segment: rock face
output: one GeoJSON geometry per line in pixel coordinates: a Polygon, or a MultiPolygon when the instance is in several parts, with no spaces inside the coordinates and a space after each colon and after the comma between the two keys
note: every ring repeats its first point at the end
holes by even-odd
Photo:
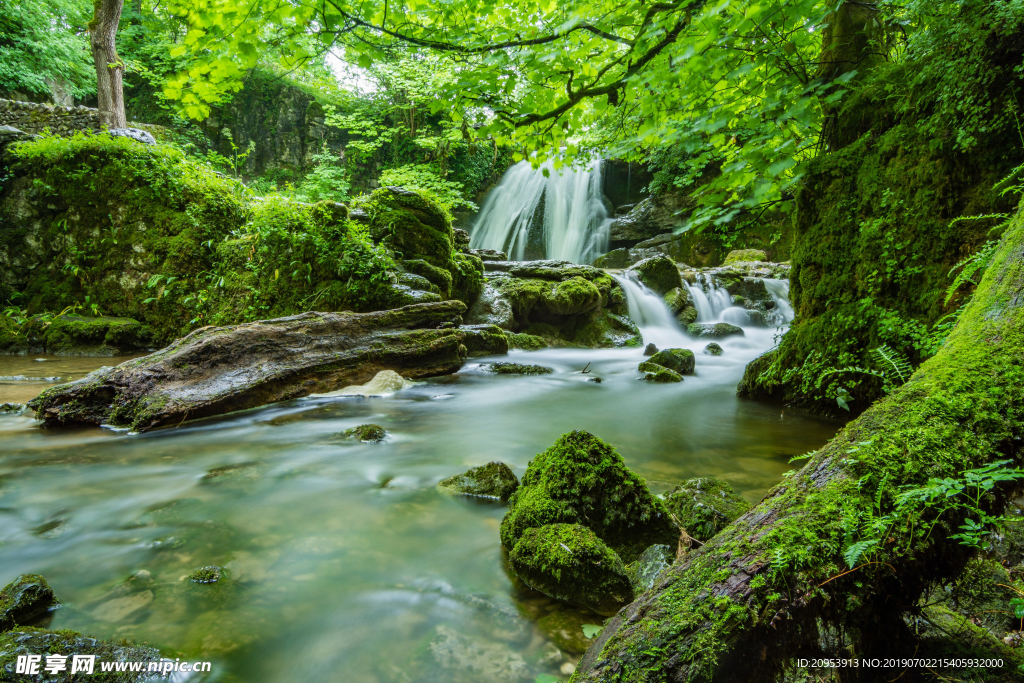
{"type": "Polygon", "coordinates": [[[584,524],[625,561],[632,562],[645,548],[657,543],[675,544],[679,537],[678,528],[671,520],[663,502],[650,493],[644,481],[627,468],[616,450],[593,435],[583,431],[575,431],[561,436],[549,449],[531,460],[520,487],[510,501],[510,509],[501,524],[501,542],[506,549],[513,549],[527,529],[552,524],[584,524]]]}
{"type": "Polygon", "coordinates": [[[723,528],[750,508],[750,504],[734,492],[729,484],[713,477],[701,477],[688,480],[666,493],[664,497],[665,503],[669,510],[690,536],[702,542],[706,542],[723,528]]]}
{"type": "Polygon", "coordinates": [[[527,584],[551,597],[584,607],[602,615],[613,615],[621,606],[633,600],[633,590],[621,559],[589,529],[578,524],[549,524],[540,527],[527,529],[508,555],[511,568],[527,584]]]}
{"type": "Polygon", "coordinates": [[[20,625],[30,624],[54,607],[60,604],[50,587],[42,576],[25,574],[19,577],[0,591],[0,632],[6,631],[20,625]]]}
{"type": "Polygon", "coordinates": [[[675,262],[669,257],[662,255],[657,255],[643,260],[631,267],[627,272],[633,274],[651,290],[662,296],[675,289],[682,287],[682,280],[675,262]]]}
{"type": "Polygon", "coordinates": [[[509,467],[501,462],[494,461],[482,466],[475,467],[462,474],[451,477],[440,482],[438,487],[449,492],[466,495],[507,501],[519,486],[519,480],[509,467]]]}
{"type": "Polygon", "coordinates": [[[693,202],[688,198],[675,193],[666,193],[653,197],[649,197],[641,201],[625,216],[614,220],[609,227],[610,243],[613,248],[632,247],[643,241],[666,233],[670,233],[684,224],[678,213],[693,206],[693,202]]]}
{"type": "Polygon", "coordinates": [[[125,426],[139,431],[332,390],[367,381],[387,368],[413,378],[457,372],[465,355],[464,332],[455,326],[466,307],[459,301],[411,305],[400,309],[362,314],[311,313],[229,327],[200,329],[153,354],[110,368],[103,368],[78,381],[47,389],[30,404],[46,424],[92,423],[125,426]]]}

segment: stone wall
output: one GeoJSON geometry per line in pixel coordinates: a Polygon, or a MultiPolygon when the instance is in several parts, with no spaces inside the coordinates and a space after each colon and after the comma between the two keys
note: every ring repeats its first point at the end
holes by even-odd
{"type": "MultiPolygon", "coordinates": [[[[59,135],[69,135],[81,131],[99,132],[101,129],[98,109],[81,106],[57,106],[48,104],[0,99],[0,125],[8,125],[28,133],[38,134],[47,129],[52,133],[59,135]]],[[[131,122],[129,126],[146,130],[158,137],[162,127],[131,122]]]]}

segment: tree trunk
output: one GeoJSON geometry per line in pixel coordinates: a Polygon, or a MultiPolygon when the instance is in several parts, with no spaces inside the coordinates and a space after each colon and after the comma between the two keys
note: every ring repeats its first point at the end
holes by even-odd
{"type": "MultiPolygon", "coordinates": [[[[963,479],[961,473],[999,460],[1021,460],[1024,425],[1024,209],[1012,223],[973,298],[940,352],[920,367],[909,382],[849,424],[804,467],[770,492],[763,501],[703,546],[680,559],[653,589],[615,615],[585,655],[572,679],[575,683],[659,681],[733,681],[745,683],[776,680],[795,658],[821,656],[893,657],[913,653],[914,641],[901,616],[914,610],[928,583],[952,578],[973,552],[951,537],[970,515],[925,501],[905,503],[891,525],[871,533],[868,523],[892,512],[902,487],[921,487],[933,478],[963,479]],[[851,570],[844,555],[857,541],[873,542],[859,560],[850,553],[855,568],[851,570]]],[[[840,670],[842,680],[916,680],[926,669],[840,670]]],[[[997,488],[981,500],[988,512],[1000,511],[1008,491],[997,488]]]]}
{"type": "Polygon", "coordinates": [[[127,126],[123,95],[123,65],[116,53],[116,35],[123,5],[123,0],[95,0],[93,19],[89,22],[90,42],[97,75],[97,90],[100,124],[108,129],[123,128],[127,126]]]}

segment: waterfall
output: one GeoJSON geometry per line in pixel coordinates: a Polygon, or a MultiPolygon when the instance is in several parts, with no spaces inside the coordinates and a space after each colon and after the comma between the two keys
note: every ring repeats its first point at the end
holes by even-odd
{"type": "Polygon", "coordinates": [[[557,259],[580,263],[588,263],[608,250],[608,227],[611,221],[603,195],[600,161],[594,161],[585,168],[564,168],[556,171],[551,160],[535,170],[528,161],[521,161],[506,172],[498,186],[488,195],[471,231],[471,247],[504,251],[514,260],[557,259]]]}
{"type": "Polygon", "coordinates": [[[680,347],[688,345],[692,341],[682,329],[662,298],[637,280],[632,274],[622,275],[612,275],[622,288],[626,296],[630,319],[637,325],[645,343],[653,343],[659,348],[680,347]]]}

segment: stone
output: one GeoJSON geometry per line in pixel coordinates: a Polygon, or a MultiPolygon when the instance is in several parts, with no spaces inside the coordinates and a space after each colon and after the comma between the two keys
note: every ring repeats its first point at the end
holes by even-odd
{"type": "Polygon", "coordinates": [[[19,415],[25,412],[27,405],[20,403],[2,403],[0,406],[0,415],[19,415]]]}
{"type": "Polygon", "coordinates": [[[469,252],[470,236],[466,230],[459,228],[455,228],[453,231],[453,236],[454,248],[460,251],[469,252]]]}
{"type": "Polygon", "coordinates": [[[640,281],[659,296],[663,296],[674,289],[682,287],[682,280],[675,262],[667,256],[660,254],[643,260],[635,264],[628,269],[627,273],[635,275],[640,281]]]}
{"type": "Polygon", "coordinates": [[[154,593],[150,590],[145,590],[134,594],[109,600],[96,607],[91,613],[96,620],[114,623],[119,623],[135,615],[150,606],[154,600],[154,593]]]}
{"type": "Polygon", "coordinates": [[[156,145],[156,138],[149,132],[136,128],[116,128],[108,131],[108,134],[115,137],[125,137],[147,145],[156,145]]]}
{"type": "Polygon", "coordinates": [[[723,264],[727,265],[738,262],[764,262],[768,260],[766,254],[763,250],[751,249],[746,249],[742,250],[734,250],[729,252],[726,256],[723,264]]]}
{"type": "Polygon", "coordinates": [[[46,352],[56,355],[71,356],[114,356],[131,354],[147,348],[153,339],[148,328],[137,321],[129,318],[111,317],[91,317],[69,314],[56,316],[46,328],[42,336],[46,352]]]}
{"type": "Polygon", "coordinates": [[[614,249],[603,255],[598,257],[593,261],[593,265],[598,268],[619,269],[626,268],[637,261],[630,256],[630,250],[623,248],[614,249]]]}
{"type": "Polygon", "coordinates": [[[722,529],[749,509],[751,504],[733,491],[729,484],[714,477],[700,477],[685,481],[664,494],[665,503],[677,522],[686,530],[687,534],[701,542],[707,542],[722,529]]]}
{"type": "Polygon", "coordinates": [[[466,323],[473,325],[484,324],[497,326],[506,330],[513,330],[515,323],[511,303],[502,294],[501,290],[494,285],[493,281],[487,280],[481,294],[470,308],[465,317],[466,323]]]}
{"type": "Polygon", "coordinates": [[[650,357],[648,362],[656,364],[674,371],[682,375],[693,374],[695,367],[695,357],[693,352],[688,349],[664,349],[650,357]]]}
{"type": "Polygon", "coordinates": [[[519,480],[509,467],[502,462],[494,461],[482,466],[474,467],[462,474],[451,477],[440,482],[437,487],[445,491],[464,495],[508,501],[519,485],[519,480]]]}
{"type": "Polygon", "coordinates": [[[672,546],[661,544],[651,546],[644,551],[638,559],[626,567],[626,572],[633,585],[635,593],[639,594],[650,590],[654,585],[659,575],[675,562],[676,552],[672,546]]]}
{"type": "Polygon", "coordinates": [[[464,325],[459,328],[464,334],[463,343],[467,351],[467,357],[475,357],[507,354],[510,348],[509,337],[502,328],[492,324],[482,324],[480,325],[464,325]]]}
{"type": "Polygon", "coordinates": [[[76,683],[85,680],[101,683],[140,683],[153,680],[154,675],[146,672],[149,662],[159,662],[162,654],[154,648],[136,645],[120,640],[115,642],[99,640],[69,630],[49,631],[36,629],[10,631],[0,635],[0,677],[5,681],[27,680],[31,679],[48,683],[76,683]],[[68,656],[66,670],[57,674],[28,677],[7,675],[14,671],[19,656],[41,656],[40,671],[44,670],[47,655],[60,654],[68,656]],[[70,674],[71,654],[96,656],[96,662],[93,675],[70,674]],[[102,673],[99,662],[143,662],[143,671],[136,673],[102,673]]]}
{"type": "Polygon", "coordinates": [[[363,424],[346,430],[341,434],[345,438],[358,438],[361,442],[368,443],[380,443],[385,439],[387,434],[385,429],[375,424],[363,424]]]}
{"type": "Polygon", "coordinates": [[[487,367],[488,371],[498,374],[511,374],[532,375],[551,374],[553,370],[544,366],[506,362],[491,363],[487,367]]]}
{"type": "Polygon", "coordinates": [[[458,632],[446,625],[437,625],[435,629],[435,635],[427,647],[434,665],[444,673],[431,680],[445,681],[449,683],[477,683],[484,680],[490,683],[527,683],[533,680],[532,670],[520,654],[503,644],[474,639],[458,632]]]}
{"type": "Polygon", "coordinates": [[[19,626],[31,624],[60,604],[56,597],[44,578],[39,575],[26,574],[20,576],[0,591],[0,632],[9,630],[19,626]]]}
{"type": "Polygon", "coordinates": [[[683,382],[683,376],[677,372],[655,363],[649,361],[645,361],[638,366],[638,370],[644,374],[640,379],[647,381],[662,383],[683,382]]]}
{"type": "Polygon", "coordinates": [[[663,234],[670,233],[683,226],[686,214],[691,210],[695,204],[692,198],[673,192],[668,192],[654,197],[649,197],[636,204],[626,216],[616,218],[609,226],[610,245],[614,248],[631,247],[641,242],[663,234]]]}
{"type": "Polygon", "coordinates": [[[675,287],[664,295],[663,299],[672,314],[675,315],[687,308],[694,308],[694,303],[688,289],[684,287],[675,287]]]}
{"type": "Polygon", "coordinates": [[[711,342],[705,346],[703,352],[706,354],[716,356],[722,355],[723,349],[720,345],[714,342],[711,342]]]}
{"type": "Polygon", "coordinates": [[[47,389],[29,404],[46,425],[85,423],[124,426],[139,431],[319,393],[366,382],[385,369],[413,378],[455,373],[462,365],[465,333],[453,326],[437,329],[444,323],[459,324],[466,305],[458,301],[446,301],[362,314],[344,313],[311,313],[227,327],[206,327],[195,331],[158,352],[108,368],[102,368],[79,380],[47,389]]]}
{"type": "MultiPolygon", "coordinates": [[[[450,217],[437,202],[421,194],[402,187],[388,186],[374,191],[360,206],[368,211],[370,218],[370,233],[375,242],[383,243],[409,260],[422,260],[437,268],[448,270],[452,267],[452,253],[454,246],[454,234],[450,217]]],[[[432,282],[439,284],[428,275],[432,282]]]]}
{"type": "Polygon", "coordinates": [[[196,570],[190,574],[189,579],[191,582],[199,584],[211,584],[220,581],[222,574],[222,570],[219,566],[211,565],[196,570]]]}
{"type": "Polygon", "coordinates": [[[693,336],[699,338],[722,338],[736,335],[743,336],[744,332],[742,328],[728,323],[693,323],[687,326],[688,333],[693,336]]]}
{"type": "Polygon", "coordinates": [[[633,599],[633,590],[620,557],[589,529],[579,524],[560,523],[526,529],[509,554],[510,566],[519,578],[531,587],[553,598],[574,604],[604,615],[611,615],[633,599]]]}
{"type": "Polygon", "coordinates": [[[645,348],[643,356],[648,357],[655,355],[659,351],[655,344],[649,343],[645,348]]]}
{"type": "Polygon", "coordinates": [[[501,251],[490,249],[469,249],[467,253],[476,256],[485,262],[492,261],[507,261],[508,257],[506,253],[501,251]]]}

